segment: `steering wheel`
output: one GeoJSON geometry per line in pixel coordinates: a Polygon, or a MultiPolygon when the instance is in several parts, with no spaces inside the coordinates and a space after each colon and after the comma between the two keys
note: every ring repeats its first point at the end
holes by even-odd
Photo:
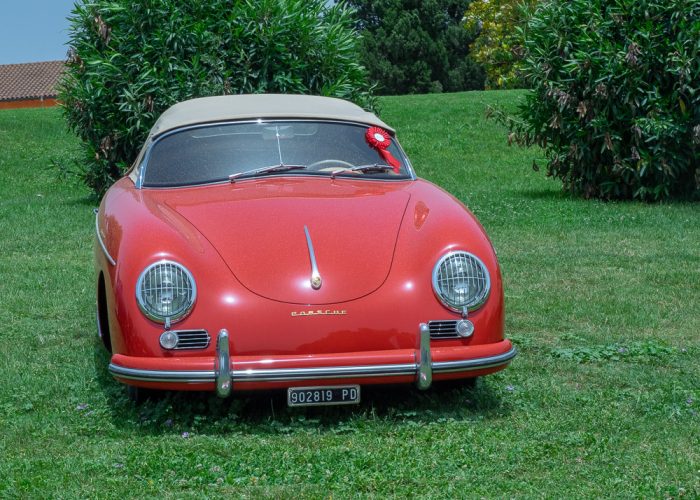
{"type": "MultiPolygon", "coordinates": [[[[350,168],[354,167],[354,165],[346,161],[334,159],[324,159],[326,160],[321,160],[308,165],[308,169],[315,169],[315,167],[320,167],[324,165],[333,165],[350,168]]],[[[339,168],[333,168],[328,167],[324,168],[318,168],[317,170],[321,171],[328,170],[336,170],[339,168]]]]}

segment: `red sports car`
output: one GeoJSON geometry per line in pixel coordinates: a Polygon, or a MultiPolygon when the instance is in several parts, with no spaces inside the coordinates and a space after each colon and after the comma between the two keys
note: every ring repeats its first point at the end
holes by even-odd
{"type": "Polygon", "coordinates": [[[138,399],[145,389],[216,391],[222,398],[237,390],[286,389],[288,405],[357,404],[362,384],[413,384],[427,390],[435,380],[470,379],[503,369],[517,353],[511,342],[503,337],[504,317],[502,282],[496,255],[481,225],[459,201],[435,185],[417,178],[391,127],[354,104],[338,99],[296,95],[242,95],[194,99],[171,106],[156,122],[129,174],[110,188],[96,213],[95,267],[96,271],[98,333],[112,356],[108,371],[138,399]]]}

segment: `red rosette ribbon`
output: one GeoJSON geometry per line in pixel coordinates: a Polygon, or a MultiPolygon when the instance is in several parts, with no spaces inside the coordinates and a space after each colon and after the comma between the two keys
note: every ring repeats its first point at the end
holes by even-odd
{"type": "Polygon", "coordinates": [[[393,171],[396,173],[400,173],[400,162],[386,149],[391,145],[390,135],[388,132],[378,127],[370,127],[365,134],[365,138],[369,146],[377,150],[385,162],[393,167],[393,171]]]}

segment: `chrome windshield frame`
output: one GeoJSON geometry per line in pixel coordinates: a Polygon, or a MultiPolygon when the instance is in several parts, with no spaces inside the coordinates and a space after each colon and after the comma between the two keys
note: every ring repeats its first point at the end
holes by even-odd
{"type": "MultiPolygon", "coordinates": [[[[160,186],[144,187],[145,177],[148,164],[153,147],[161,140],[174,134],[189,130],[216,126],[240,124],[262,124],[278,122],[302,122],[343,124],[363,127],[371,126],[366,123],[340,120],[282,118],[272,119],[268,118],[255,120],[230,120],[218,122],[208,122],[176,128],[150,138],[140,162],[136,167],[136,175],[135,188],[140,189],[175,189],[229,183],[228,179],[176,186],[160,186]]],[[[399,151],[408,173],[408,178],[404,177],[396,179],[386,178],[366,178],[362,180],[389,182],[404,182],[408,180],[415,181],[417,177],[409,159],[396,137],[391,136],[399,151]]],[[[311,175],[308,173],[291,175],[304,175],[318,178],[323,176],[316,174],[311,175]]]]}

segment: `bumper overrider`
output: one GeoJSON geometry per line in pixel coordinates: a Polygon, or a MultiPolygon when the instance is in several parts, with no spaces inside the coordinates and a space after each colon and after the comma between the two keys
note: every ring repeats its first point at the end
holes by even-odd
{"type": "Polygon", "coordinates": [[[224,328],[218,334],[215,358],[197,358],[194,362],[186,359],[142,358],[119,355],[114,355],[108,369],[114,377],[127,382],[131,381],[159,385],[166,384],[207,386],[215,383],[216,393],[221,397],[229,396],[233,387],[240,384],[242,389],[259,388],[262,383],[278,387],[285,384],[296,385],[304,381],[316,382],[322,380],[352,379],[360,383],[380,383],[384,381],[396,382],[409,378],[423,391],[432,385],[433,375],[456,374],[478,371],[488,373],[505,367],[516,355],[517,351],[508,340],[482,346],[436,347],[431,350],[429,330],[427,324],[420,324],[416,349],[367,353],[354,353],[324,356],[262,358],[230,357],[230,335],[224,328]],[[212,369],[198,369],[213,365],[212,369]]]}

